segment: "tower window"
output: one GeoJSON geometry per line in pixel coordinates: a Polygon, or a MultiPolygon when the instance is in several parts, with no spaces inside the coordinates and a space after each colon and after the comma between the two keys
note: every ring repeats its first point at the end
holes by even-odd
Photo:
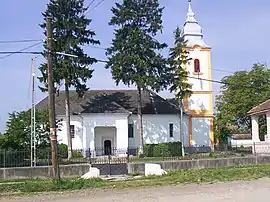
{"type": "Polygon", "coordinates": [[[194,62],[194,72],[196,73],[200,73],[200,63],[199,59],[195,59],[194,62]]]}

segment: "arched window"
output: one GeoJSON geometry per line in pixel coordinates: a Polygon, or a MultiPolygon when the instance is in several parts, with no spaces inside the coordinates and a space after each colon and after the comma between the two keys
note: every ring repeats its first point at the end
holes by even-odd
{"type": "Polygon", "coordinates": [[[194,62],[194,72],[196,73],[200,73],[200,63],[199,59],[195,59],[194,62]]]}

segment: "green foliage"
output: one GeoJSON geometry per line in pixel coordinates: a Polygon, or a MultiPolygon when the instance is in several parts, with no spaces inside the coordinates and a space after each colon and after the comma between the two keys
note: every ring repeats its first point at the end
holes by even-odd
{"type": "Polygon", "coordinates": [[[108,62],[106,68],[111,70],[112,76],[117,85],[122,82],[126,85],[136,84],[138,88],[150,88],[157,91],[166,86],[167,79],[163,79],[167,71],[166,59],[158,52],[168,46],[164,43],[160,43],[157,39],[153,38],[162,30],[162,13],[164,8],[160,7],[158,0],[145,0],[141,1],[133,0],[123,0],[123,3],[116,3],[114,7],[111,9],[113,16],[108,24],[115,27],[114,36],[111,47],[107,49],[108,62]]]}
{"type": "MultiPolygon", "coordinates": [[[[6,124],[6,131],[4,135],[0,137],[0,149],[18,150],[23,151],[30,150],[31,134],[31,110],[26,111],[10,113],[8,120],[6,124]]],[[[36,130],[37,148],[43,148],[48,147],[49,143],[49,124],[48,109],[44,110],[36,110],[36,130]]]]}
{"type": "Polygon", "coordinates": [[[171,78],[167,78],[171,81],[172,85],[170,88],[170,92],[175,92],[175,96],[178,101],[180,101],[187,97],[189,97],[192,93],[191,89],[192,85],[188,83],[187,72],[184,68],[185,67],[182,66],[186,64],[188,60],[188,56],[189,52],[185,50],[186,44],[186,42],[182,36],[179,27],[177,27],[177,28],[174,35],[174,47],[170,49],[169,65],[170,65],[171,70],[166,74],[171,78]],[[170,75],[169,73],[170,71],[171,73],[170,75]]]}
{"type": "MultiPolygon", "coordinates": [[[[222,80],[225,84],[222,86],[221,91],[216,100],[216,108],[217,112],[215,124],[216,132],[216,136],[221,135],[218,131],[228,134],[233,132],[236,130],[249,131],[251,128],[251,122],[250,118],[247,114],[249,110],[267,100],[270,98],[270,70],[263,65],[258,63],[254,65],[250,71],[239,71],[234,73],[234,75],[224,77],[222,80]]],[[[262,124],[265,123],[265,117],[261,117],[260,121],[262,124]]],[[[261,127],[261,133],[265,133],[265,125],[261,127]]]]}
{"type": "Polygon", "coordinates": [[[145,144],[144,147],[144,156],[147,157],[173,157],[180,156],[182,155],[181,142],[168,142],[168,143],[150,144],[145,144]]]}
{"type": "MultiPolygon", "coordinates": [[[[52,51],[66,53],[78,56],[77,58],[61,55],[53,54],[53,60],[54,82],[60,85],[63,80],[68,87],[74,86],[79,95],[83,94],[88,89],[85,83],[88,79],[92,77],[93,70],[88,66],[98,61],[84,53],[82,46],[92,44],[99,44],[99,41],[94,39],[95,32],[87,28],[91,24],[91,20],[86,18],[84,12],[88,9],[84,7],[84,0],[50,0],[47,6],[47,10],[43,13],[44,23],[39,26],[44,29],[44,33],[46,37],[46,16],[52,16],[53,18],[52,22],[53,34],[52,51]]],[[[43,91],[47,90],[47,64],[43,64],[39,68],[43,76],[39,77],[40,82],[44,84],[44,87],[40,87],[43,91]]],[[[46,44],[44,44],[45,52],[47,51],[46,44]]]]}
{"type": "Polygon", "coordinates": [[[68,156],[68,146],[64,144],[59,144],[58,146],[58,150],[59,158],[62,159],[66,159],[68,156]]]}

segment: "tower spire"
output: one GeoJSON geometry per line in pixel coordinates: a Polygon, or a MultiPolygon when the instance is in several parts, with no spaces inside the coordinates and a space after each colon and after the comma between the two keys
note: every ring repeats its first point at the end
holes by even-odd
{"type": "Polygon", "coordinates": [[[191,0],[188,0],[188,11],[187,16],[186,23],[189,22],[197,22],[195,18],[195,14],[192,9],[191,2],[191,0]]]}
{"type": "Polygon", "coordinates": [[[188,41],[187,44],[189,46],[193,47],[194,45],[198,45],[202,47],[208,47],[205,43],[203,39],[203,34],[201,26],[200,26],[195,17],[195,13],[193,12],[192,7],[191,0],[188,0],[188,11],[186,16],[186,20],[182,31],[182,36],[188,41]]]}

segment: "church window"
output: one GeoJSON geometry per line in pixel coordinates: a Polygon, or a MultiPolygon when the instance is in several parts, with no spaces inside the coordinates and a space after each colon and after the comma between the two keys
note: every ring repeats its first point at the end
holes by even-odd
{"type": "Polygon", "coordinates": [[[200,63],[199,59],[195,59],[194,62],[194,72],[196,73],[200,73],[200,63]]]}

